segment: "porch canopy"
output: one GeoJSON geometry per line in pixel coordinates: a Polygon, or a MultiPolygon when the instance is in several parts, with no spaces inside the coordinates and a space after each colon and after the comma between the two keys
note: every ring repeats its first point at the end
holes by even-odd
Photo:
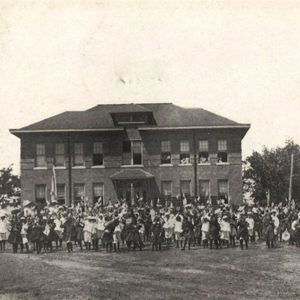
{"type": "Polygon", "coordinates": [[[136,168],[128,169],[127,168],[113,174],[110,178],[113,180],[119,180],[117,181],[128,180],[138,180],[149,179],[154,178],[154,175],[144,170],[140,169],[134,169],[136,168]]]}

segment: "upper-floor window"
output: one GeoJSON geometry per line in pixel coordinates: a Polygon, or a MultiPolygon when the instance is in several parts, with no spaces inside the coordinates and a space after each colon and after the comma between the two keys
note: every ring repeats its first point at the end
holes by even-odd
{"type": "Polygon", "coordinates": [[[199,163],[202,164],[209,163],[209,147],[208,140],[200,140],[199,143],[199,163]]]}
{"type": "Polygon", "coordinates": [[[77,166],[83,166],[84,164],[84,158],[83,147],[83,143],[75,143],[74,146],[74,165],[77,166]]]}
{"type": "Polygon", "coordinates": [[[56,143],[55,146],[55,166],[64,166],[65,164],[65,147],[64,143],[56,143]]]}
{"type": "Polygon", "coordinates": [[[161,164],[171,164],[171,142],[168,140],[164,140],[166,141],[161,141],[161,164]]]}
{"type": "Polygon", "coordinates": [[[227,163],[228,161],[227,143],[227,140],[218,140],[218,163],[227,163]]]}
{"type": "Polygon", "coordinates": [[[46,157],[45,144],[37,144],[36,147],[36,167],[46,167],[46,157]]]}
{"type": "Polygon", "coordinates": [[[123,165],[141,165],[142,163],[142,143],[139,141],[125,141],[123,142],[122,161],[123,165]]]}
{"type": "Polygon", "coordinates": [[[180,143],[180,164],[190,164],[190,145],[189,140],[181,140],[180,143]]]}
{"type": "Polygon", "coordinates": [[[103,165],[103,143],[99,142],[95,142],[93,145],[93,165],[95,166],[99,166],[103,165]]]}

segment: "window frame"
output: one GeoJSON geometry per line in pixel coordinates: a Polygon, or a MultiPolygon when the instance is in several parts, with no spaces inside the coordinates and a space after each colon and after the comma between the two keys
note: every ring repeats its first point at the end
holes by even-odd
{"type": "Polygon", "coordinates": [[[47,185],[45,184],[35,184],[35,200],[37,203],[46,204],[47,204],[47,185]],[[43,187],[44,193],[44,198],[38,198],[37,195],[37,191],[38,187],[43,187]]]}
{"type": "Polygon", "coordinates": [[[184,193],[185,195],[185,196],[189,198],[190,196],[191,198],[192,189],[191,184],[191,180],[180,180],[180,194],[182,197],[184,193]],[[187,196],[187,194],[182,192],[182,183],[184,182],[188,182],[189,184],[189,193],[187,196]]]}
{"type": "Polygon", "coordinates": [[[211,184],[209,179],[199,179],[199,196],[201,201],[204,200],[206,201],[210,199],[211,197],[211,184]],[[201,195],[201,183],[204,182],[208,183],[208,194],[207,199],[205,196],[204,199],[201,195]]]}
{"type": "Polygon", "coordinates": [[[161,140],[160,144],[161,148],[161,160],[160,164],[163,165],[172,165],[172,150],[171,141],[169,140],[161,140]],[[164,143],[167,142],[169,143],[169,151],[163,151],[165,150],[163,146],[163,142],[164,143]],[[164,162],[167,160],[162,157],[165,155],[169,155],[170,157],[170,162],[164,162]]]}
{"type": "Polygon", "coordinates": [[[54,166],[57,167],[65,167],[66,159],[66,148],[65,143],[62,142],[58,142],[54,144],[54,166]],[[57,153],[57,145],[59,145],[59,144],[63,145],[63,153],[57,153]],[[63,164],[57,164],[57,157],[59,156],[63,157],[63,164]]]}
{"type": "Polygon", "coordinates": [[[190,140],[186,139],[182,139],[184,140],[180,140],[180,156],[179,154],[180,163],[178,164],[183,165],[191,165],[191,155],[190,144],[190,140]],[[182,150],[182,143],[185,143],[183,142],[188,142],[188,150],[182,150]],[[182,155],[187,155],[188,153],[188,162],[183,162],[187,157],[186,158],[182,158],[182,155]]]}
{"type": "Polygon", "coordinates": [[[218,143],[217,160],[217,164],[227,164],[229,163],[228,152],[228,144],[227,139],[218,139],[218,143]],[[225,149],[220,149],[221,142],[225,142],[225,147],[226,145],[225,149]],[[226,159],[225,160],[227,161],[223,161],[222,156],[225,155],[226,155],[226,159]]]}
{"type": "Polygon", "coordinates": [[[66,202],[66,184],[62,183],[58,183],[56,184],[57,194],[57,200],[61,205],[61,203],[65,204],[66,202]],[[63,190],[64,197],[63,198],[59,197],[59,187],[63,187],[64,192],[63,190]]]}
{"type": "Polygon", "coordinates": [[[143,146],[142,141],[134,140],[136,141],[123,141],[122,144],[122,166],[142,166],[143,164],[143,146]],[[139,153],[135,153],[134,150],[134,143],[140,143],[140,151],[139,153]],[[126,163],[124,163],[124,156],[125,152],[128,155],[130,153],[130,164],[126,163]],[[134,154],[140,154],[140,163],[136,164],[134,162],[134,154]],[[123,151],[124,147],[124,143],[126,143],[130,144],[130,152],[126,152],[123,151]]]}
{"type": "Polygon", "coordinates": [[[198,143],[198,164],[203,165],[210,164],[210,160],[209,145],[209,141],[206,139],[200,139],[198,143]],[[205,142],[207,143],[207,147],[204,149],[202,149],[200,145],[201,145],[201,142],[205,142]],[[207,161],[202,161],[199,159],[203,156],[201,154],[207,154],[205,155],[204,156],[205,157],[207,155],[207,161]]]}
{"type": "Polygon", "coordinates": [[[85,165],[84,148],[84,143],[80,142],[74,142],[73,147],[73,166],[76,167],[84,167],[85,165]],[[76,156],[80,156],[78,155],[82,155],[82,164],[77,164],[76,161],[76,156]],[[82,147],[82,153],[76,153],[76,145],[81,145],[82,147]]]}
{"type": "Polygon", "coordinates": [[[229,180],[227,179],[218,179],[218,200],[225,199],[225,203],[228,203],[229,199],[228,201],[229,197],[229,180]],[[226,183],[227,193],[227,199],[226,197],[224,198],[220,197],[221,193],[220,195],[220,184],[221,182],[226,183]]]}
{"type": "Polygon", "coordinates": [[[173,195],[173,182],[170,180],[164,180],[162,181],[161,182],[161,194],[164,198],[168,199],[172,199],[173,195]],[[165,183],[171,184],[170,185],[170,195],[166,195],[163,193],[164,191],[163,187],[165,183]]]}
{"type": "Polygon", "coordinates": [[[100,197],[102,197],[102,203],[104,200],[104,196],[105,192],[104,187],[105,189],[104,184],[103,182],[94,182],[93,185],[93,204],[97,203],[100,197]],[[95,195],[95,186],[97,185],[102,185],[102,195],[98,196],[97,199],[98,200],[95,200],[96,196],[95,195]]]}
{"type": "Polygon", "coordinates": [[[103,146],[103,142],[99,141],[95,141],[97,142],[93,142],[93,146],[92,161],[92,166],[96,167],[100,166],[104,166],[104,155],[103,146]],[[100,164],[96,164],[95,162],[96,158],[95,160],[95,155],[100,155],[100,160],[103,162],[100,164]],[[100,152],[95,152],[95,145],[98,144],[100,145],[99,149],[100,147],[100,152]]]}
{"type": "Polygon", "coordinates": [[[44,143],[37,143],[35,147],[35,167],[38,168],[47,168],[47,164],[46,151],[46,144],[44,143]],[[44,159],[44,163],[43,165],[39,165],[38,162],[39,161],[38,157],[43,157],[44,159]],[[43,154],[37,153],[39,152],[38,150],[38,146],[43,146],[44,149],[43,150],[44,153],[43,154]]]}
{"type": "Polygon", "coordinates": [[[83,183],[74,183],[73,186],[73,194],[74,204],[76,204],[80,201],[84,200],[85,198],[85,184],[83,183]],[[81,199],[78,201],[79,200],[75,198],[75,187],[78,186],[83,186],[83,195],[80,197],[83,197],[83,199],[81,199]]]}

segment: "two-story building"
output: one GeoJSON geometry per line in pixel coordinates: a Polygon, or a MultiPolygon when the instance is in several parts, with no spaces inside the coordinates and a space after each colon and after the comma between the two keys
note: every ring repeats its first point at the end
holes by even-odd
{"type": "Polygon", "coordinates": [[[101,197],[106,201],[121,198],[132,199],[137,196],[148,200],[159,197],[173,197],[180,194],[188,196],[200,196],[201,200],[223,198],[237,204],[242,201],[242,177],[241,144],[243,138],[250,127],[250,124],[240,124],[200,108],[185,108],[169,103],[151,103],[147,104],[132,104],[98,105],[85,111],[68,111],[19,129],[11,129],[10,132],[20,138],[21,144],[21,198],[40,202],[44,202],[50,198],[51,182],[54,171],[57,187],[57,196],[60,202],[70,204],[84,198],[91,202],[97,201],[101,197]]]}

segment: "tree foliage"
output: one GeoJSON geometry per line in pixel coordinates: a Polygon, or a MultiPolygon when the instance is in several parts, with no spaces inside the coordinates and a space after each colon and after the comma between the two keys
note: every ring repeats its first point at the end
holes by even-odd
{"type": "Polygon", "coordinates": [[[299,201],[300,197],[300,186],[299,182],[300,178],[300,146],[296,144],[291,140],[287,140],[284,147],[278,147],[273,149],[269,149],[265,147],[261,153],[255,151],[244,161],[243,171],[244,191],[250,193],[254,199],[262,203],[266,202],[268,190],[270,191],[270,197],[272,202],[278,203],[287,199],[288,199],[291,162],[291,154],[294,154],[294,174],[292,182],[293,184],[293,191],[292,198],[299,201]]]}
{"type": "Polygon", "coordinates": [[[4,168],[0,169],[0,196],[2,196],[7,195],[8,197],[13,196],[19,196],[20,194],[20,178],[17,176],[12,174],[12,167],[11,164],[8,168],[4,168]]]}

